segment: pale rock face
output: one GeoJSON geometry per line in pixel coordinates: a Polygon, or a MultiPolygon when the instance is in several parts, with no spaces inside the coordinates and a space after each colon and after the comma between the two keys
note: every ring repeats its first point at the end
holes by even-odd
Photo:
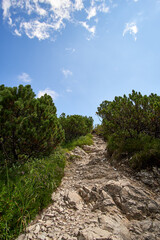
{"type": "Polygon", "coordinates": [[[91,146],[83,146],[83,148],[76,147],[72,152],[68,154],[67,159],[71,162],[66,166],[65,174],[60,187],[52,195],[53,203],[38,216],[35,221],[31,222],[24,233],[18,237],[18,240],[107,240],[160,240],[160,191],[159,187],[160,183],[160,171],[155,168],[151,174],[143,170],[134,177],[119,169],[111,166],[106,156],[106,143],[100,138],[94,135],[94,144],[91,146]],[[69,160],[74,159],[74,161],[69,160]]]}
{"type": "Polygon", "coordinates": [[[129,224],[129,220],[128,222],[124,217],[124,219],[122,218],[117,214],[116,218],[112,218],[114,217],[111,215],[106,215],[102,216],[99,220],[102,224],[101,226],[103,230],[108,230],[106,231],[112,232],[113,235],[121,237],[124,240],[130,240],[130,234],[128,228],[127,228],[129,224]]]}
{"type": "Polygon", "coordinates": [[[78,156],[82,156],[80,157],[84,156],[88,156],[88,154],[81,148],[77,146],[72,152],[74,154],[78,156]]]}
{"type": "Polygon", "coordinates": [[[150,198],[150,195],[144,192],[141,188],[142,187],[135,187],[130,183],[123,180],[117,181],[110,180],[104,188],[105,191],[108,192],[114,201],[116,205],[120,208],[123,213],[125,213],[128,219],[135,219],[139,220],[144,219],[146,215],[152,215],[158,213],[160,213],[160,206],[157,202],[150,198]]]}
{"type": "Polygon", "coordinates": [[[101,239],[108,239],[111,235],[111,233],[105,230],[100,229],[102,228],[97,228],[98,227],[94,228],[87,228],[81,231],[80,230],[77,236],[77,239],[80,240],[86,240],[101,239]]]}
{"type": "Polygon", "coordinates": [[[76,210],[81,210],[83,208],[83,204],[82,199],[79,194],[78,194],[74,191],[66,191],[64,198],[66,202],[67,202],[70,207],[76,210]]]}

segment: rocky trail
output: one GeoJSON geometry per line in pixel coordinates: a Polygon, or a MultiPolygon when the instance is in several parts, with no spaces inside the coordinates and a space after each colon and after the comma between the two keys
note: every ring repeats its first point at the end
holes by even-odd
{"type": "Polygon", "coordinates": [[[18,240],[32,240],[36,239],[41,240],[160,240],[160,191],[159,187],[160,181],[160,171],[155,169],[153,175],[147,175],[145,171],[135,177],[129,177],[129,174],[123,171],[120,171],[111,166],[106,157],[106,143],[100,138],[94,135],[94,145],[90,146],[84,146],[83,149],[77,147],[68,158],[69,159],[61,185],[52,196],[53,204],[46,209],[27,227],[26,232],[18,237],[18,240]],[[138,180],[141,176],[144,181],[138,180]],[[152,188],[153,182],[155,187],[152,188]]]}

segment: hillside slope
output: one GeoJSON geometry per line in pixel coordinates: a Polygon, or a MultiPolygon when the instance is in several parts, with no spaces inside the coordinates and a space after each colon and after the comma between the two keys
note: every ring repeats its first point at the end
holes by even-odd
{"type": "Polygon", "coordinates": [[[123,171],[119,171],[109,164],[106,158],[106,143],[100,138],[94,135],[94,145],[90,146],[84,146],[83,149],[77,147],[68,158],[69,162],[61,185],[52,196],[54,202],[33,222],[28,227],[25,234],[19,236],[18,240],[36,239],[45,240],[102,240],[160,240],[160,191],[153,191],[143,183],[128,175],[123,173],[123,171]]]}

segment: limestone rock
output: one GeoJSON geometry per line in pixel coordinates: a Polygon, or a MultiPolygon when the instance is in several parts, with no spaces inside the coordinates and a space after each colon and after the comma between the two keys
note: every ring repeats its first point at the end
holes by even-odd
{"type": "Polygon", "coordinates": [[[81,156],[85,157],[83,156],[88,156],[88,154],[81,148],[77,146],[72,152],[75,156],[76,155],[83,157],[81,156]]]}
{"type": "Polygon", "coordinates": [[[129,220],[130,219],[140,219],[138,220],[144,219],[144,215],[148,214],[152,215],[155,213],[160,213],[160,206],[156,201],[152,200],[150,194],[149,196],[149,191],[148,193],[143,191],[142,189],[138,187],[134,187],[131,183],[125,180],[115,181],[112,180],[108,182],[104,188],[104,190],[110,194],[113,199],[115,203],[120,209],[123,213],[125,213],[129,220]]]}
{"type": "Polygon", "coordinates": [[[120,237],[124,240],[130,240],[131,238],[130,233],[127,227],[128,227],[129,222],[127,220],[120,217],[118,215],[115,217],[111,215],[102,215],[99,219],[99,221],[101,225],[102,229],[106,230],[111,233],[120,237]]]}
{"type": "Polygon", "coordinates": [[[24,240],[25,238],[25,234],[23,234],[19,236],[17,240],[24,240]]]}
{"type": "Polygon", "coordinates": [[[72,208],[76,210],[81,210],[83,206],[82,198],[74,191],[68,191],[65,193],[64,200],[67,201],[68,205],[72,208]]]}
{"type": "Polygon", "coordinates": [[[88,229],[80,230],[77,236],[77,240],[109,240],[112,234],[109,232],[105,230],[103,230],[100,228],[86,228],[88,229]]]}

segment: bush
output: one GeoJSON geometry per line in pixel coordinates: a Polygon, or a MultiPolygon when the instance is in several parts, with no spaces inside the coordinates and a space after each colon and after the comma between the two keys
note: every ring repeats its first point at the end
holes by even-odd
{"type": "Polygon", "coordinates": [[[29,221],[35,217],[37,213],[48,205],[51,201],[51,195],[60,183],[64,173],[65,159],[63,151],[59,149],[54,152],[54,154],[47,158],[37,159],[31,160],[23,165],[19,166],[14,166],[11,168],[3,168],[0,173],[0,193],[1,191],[0,200],[0,240],[6,240],[13,239],[17,236],[23,231],[29,221]]]}
{"type": "Polygon", "coordinates": [[[129,162],[132,167],[133,168],[139,170],[143,168],[150,168],[153,166],[155,166],[160,167],[160,139],[150,138],[148,138],[148,136],[142,138],[141,146],[141,150],[138,151],[134,153],[132,157],[130,158],[130,162],[129,162]]]}
{"type": "Polygon", "coordinates": [[[117,150],[119,152],[119,156],[121,154],[125,154],[129,156],[131,156],[136,152],[140,151],[146,147],[152,140],[153,138],[147,135],[141,134],[138,135],[137,138],[124,138],[119,135],[115,133],[116,134],[112,134],[109,138],[108,136],[108,150],[111,156],[113,153],[113,152],[117,150]]]}
{"type": "MultiPolygon", "coordinates": [[[[64,137],[64,132],[62,129],[58,119],[56,115],[56,108],[53,102],[51,97],[46,94],[39,98],[35,98],[35,94],[32,90],[30,85],[24,86],[20,85],[19,87],[6,87],[2,84],[0,87],[0,155],[3,155],[3,159],[7,159],[8,164],[13,164],[17,162],[23,162],[27,160],[32,157],[37,157],[49,156],[52,151],[63,141],[64,137]]],[[[2,166],[5,162],[1,162],[2,166]]]]}
{"type": "Polygon", "coordinates": [[[138,93],[133,90],[129,96],[117,97],[112,101],[103,101],[98,108],[97,114],[102,118],[102,124],[101,124],[103,136],[108,142],[108,151],[110,155],[115,157],[120,160],[122,157],[126,156],[129,158],[132,156],[131,166],[137,168],[146,167],[154,165],[159,165],[159,161],[158,159],[160,155],[160,117],[160,97],[155,94],[146,95],[142,96],[140,92],[138,93]]]}
{"type": "Polygon", "coordinates": [[[123,97],[117,97],[112,101],[103,101],[98,108],[97,114],[102,118],[102,123],[103,129],[106,135],[107,136],[116,133],[120,134],[124,137],[136,138],[140,133],[142,133],[159,138],[160,136],[160,117],[159,119],[160,111],[160,97],[155,94],[151,94],[150,96],[143,96],[139,93],[132,91],[132,95],[130,93],[128,98],[125,94],[123,97]]]}
{"type": "Polygon", "coordinates": [[[68,142],[81,136],[83,136],[91,132],[93,128],[93,121],[92,117],[88,117],[79,115],[70,115],[65,116],[64,112],[60,117],[60,122],[65,132],[65,141],[68,142]]]}

